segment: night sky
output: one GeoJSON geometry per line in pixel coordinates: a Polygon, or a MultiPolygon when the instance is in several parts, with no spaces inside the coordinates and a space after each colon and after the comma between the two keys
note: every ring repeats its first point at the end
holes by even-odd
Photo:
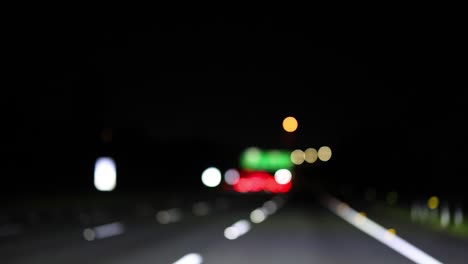
{"type": "Polygon", "coordinates": [[[220,16],[212,18],[178,20],[125,18],[121,17],[82,20],[50,17],[25,22],[13,31],[6,75],[14,81],[3,83],[2,165],[0,190],[4,193],[93,192],[92,173],[95,158],[104,154],[115,157],[121,169],[121,191],[191,189],[206,166],[213,164],[224,168],[237,165],[238,152],[251,145],[267,148],[301,148],[328,145],[332,147],[335,160],[330,169],[330,184],[347,183],[364,186],[375,185],[422,193],[437,192],[465,197],[466,185],[461,184],[466,176],[466,92],[455,80],[460,72],[453,61],[458,49],[449,43],[442,44],[428,41],[423,31],[413,35],[411,28],[397,33],[377,31],[370,26],[355,31],[352,25],[344,25],[332,34],[325,34],[312,27],[284,23],[281,17],[261,16],[238,20],[220,16]],[[282,119],[289,115],[295,116],[299,122],[299,129],[293,136],[285,134],[281,127],[282,119]],[[174,160],[166,156],[179,157],[187,147],[192,155],[186,160],[174,160]],[[107,140],[103,134],[112,132],[112,140],[107,140]]]}

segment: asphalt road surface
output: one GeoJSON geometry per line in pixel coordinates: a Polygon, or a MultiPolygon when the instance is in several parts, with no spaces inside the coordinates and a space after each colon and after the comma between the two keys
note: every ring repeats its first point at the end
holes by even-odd
{"type": "Polygon", "coordinates": [[[299,263],[442,263],[466,263],[468,241],[446,235],[431,233],[409,222],[379,214],[374,216],[372,211],[367,211],[367,217],[384,226],[395,228],[397,236],[428,255],[434,262],[413,260],[383,242],[397,238],[390,236],[380,241],[346,220],[335,211],[319,200],[304,200],[290,196],[256,195],[221,195],[217,197],[188,197],[161,202],[154,198],[129,200],[103,205],[83,202],[72,208],[51,212],[38,210],[23,217],[17,212],[3,212],[4,217],[0,234],[0,249],[1,263],[36,263],[59,264],[108,263],[118,264],[161,263],[266,263],[270,264],[299,263]]]}

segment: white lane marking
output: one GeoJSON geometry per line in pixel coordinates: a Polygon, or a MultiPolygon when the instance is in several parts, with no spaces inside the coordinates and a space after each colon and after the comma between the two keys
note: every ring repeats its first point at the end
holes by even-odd
{"type": "Polygon", "coordinates": [[[361,215],[361,214],[346,204],[333,197],[330,196],[323,199],[324,205],[334,213],[346,221],[389,247],[418,264],[443,264],[439,261],[408,242],[396,235],[392,235],[392,239],[388,239],[388,230],[384,228],[370,219],[361,215]]]}
{"type": "Polygon", "coordinates": [[[181,258],[175,262],[172,263],[175,264],[201,264],[203,261],[203,259],[201,255],[197,253],[189,253],[181,258]]]}
{"type": "Polygon", "coordinates": [[[124,233],[125,229],[123,223],[119,222],[114,222],[112,223],[106,224],[98,226],[91,228],[87,228],[83,231],[83,235],[86,240],[91,241],[95,240],[96,239],[101,239],[118,235],[124,233]]]}

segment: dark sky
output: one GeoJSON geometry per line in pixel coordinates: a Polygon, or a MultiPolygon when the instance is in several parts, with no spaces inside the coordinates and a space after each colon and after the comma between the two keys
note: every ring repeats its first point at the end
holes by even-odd
{"type": "MultiPolygon", "coordinates": [[[[127,175],[136,170],[144,174],[160,162],[169,174],[177,167],[181,174],[196,172],[212,159],[226,166],[245,147],[255,145],[266,147],[302,147],[328,145],[334,147],[340,161],[338,173],[351,172],[376,183],[393,175],[397,186],[417,186],[424,179],[429,179],[428,189],[438,185],[440,175],[454,181],[466,174],[466,115],[464,111],[467,97],[464,89],[452,90],[452,83],[460,72],[454,64],[457,48],[448,43],[431,42],[423,29],[414,32],[411,26],[397,31],[378,31],[370,24],[347,24],[324,33],[315,27],[284,22],[285,17],[265,16],[251,17],[239,20],[220,16],[201,19],[146,19],[122,17],[76,19],[64,17],[45,17],[19,25],[12,34],[8,74],[13,80],[4,88],[6,95],[1,97],[5,115],[3,130],[4,182],[2,190],[23,189],[23,178],[33,179],[26,189],[53,190],[60,186],[74,190],[88,190],[93,160],[102,153],[118,156],[127,175]],[[176,156],[185,145],[200,153],[188,163],[168,162],[160,157],[165,150],[176,156]],[[298,117],[300,128],[293,138],[287,138],[281,128],[281,120],[288,115],[298,117]],[[105,128],[113,131],[113,143],[104,143],[100,135],[105,128]]],[[[127,176],[128,184],[135,184],[135,176],[127,176]]]]}

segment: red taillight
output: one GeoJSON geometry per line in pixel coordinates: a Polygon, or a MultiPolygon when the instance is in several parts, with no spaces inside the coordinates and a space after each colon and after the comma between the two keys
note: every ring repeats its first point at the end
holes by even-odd
{"type": "Polygon", "coordinates": [[[239,180],[233,185],[234,192],[235,191],[243,193],[254,192],[259,192],[284,193],[288,192],[291,188],[292,183],[290,182],[283,184],[278,184],[275,180],[273,175],[265,171],[245,171],[241,171],[239,180]]]}

